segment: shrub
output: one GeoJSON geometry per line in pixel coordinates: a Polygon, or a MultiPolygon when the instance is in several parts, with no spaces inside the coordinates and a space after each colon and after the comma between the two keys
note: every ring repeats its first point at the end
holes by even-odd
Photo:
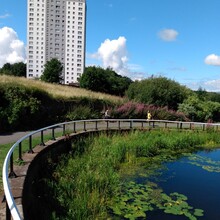
{"type": "Polygon", "coordinates": [[[71,110],[66,114],[66,119],[69,120],[80,120],[91,119],[98,118],[99,117],[99,113],[95,111],[91,111],[93,110],[91,108],[87,106],[81,106],[83,105],[79,106],[78,106],[71,110]]]}
{"type": "Polygon", "coordinates": [[[160,120],[172,120],[177,121],[175,120],[184,121],[189,121],[189,120],[185,115],[184,113],[179,112],[172,110],[170,110],[166,107],[160,108],[162,107],[156,107],[152,105],[148,105],[141,103],[131,102],[127,102],[116,108],[111,111],[111,117],[118,118],[133,118],[146,119],[147,115],[147,112],[150,111],[153,119],[160,120]]]}

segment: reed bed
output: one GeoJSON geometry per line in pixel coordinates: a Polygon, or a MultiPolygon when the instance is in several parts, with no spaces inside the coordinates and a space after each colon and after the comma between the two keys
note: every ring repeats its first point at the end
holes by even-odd
{"type": "Polygon", "coordinates": [[[48,180],[49,188],[52,189],[54,198],[60,205],[60,209],[56,208],[53,213],[53,219],[72,219],[73,215],[75,219],[110,219],[108,206],[111,202],[112,198],[120,192],[123,178],[122,177],[128,175],[133,169],[133,173],[138,170],[137,166],[147,167],[154,162],[161,163],[165,161],[174,160],[183,153],[188,153],[203,149],[210,148],[220,144],[219,134],[216,132],[211,133],[203,132],[194,132],[190,131],[184,132],[172,131],[158,131],[146,132],[136,131],[132,133],[109,135],[104,134],[94,138],[82,139],[73,146],[74,153],[64,158],[53,173],[53,180],[48,180]],[[62,216],[57,216],[56,209],[62,216]]]}

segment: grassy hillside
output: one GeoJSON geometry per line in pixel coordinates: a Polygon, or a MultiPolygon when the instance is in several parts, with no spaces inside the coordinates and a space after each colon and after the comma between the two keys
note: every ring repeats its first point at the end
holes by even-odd
{"type": "Polygon", "coordinates": [[[73,87],[61,85],[54,84],[43,82],[39,80],[33,80],[22,77],[16,77],[12,76],[0,75],[0,84],[9,84],[22,85],[31,88],[37,89],[41,89],[45,91],[50,94],[53,98],[60,98],[67,99],[77,97],[84,97],[94,99],[98,99],[107,100],[116,103],[123,101],[123,98],[106,94],[94,92],[84,89],[73,87]]]}
{"type": "Polygon", "coordinates": [[[26,130],[31,130],[67,120],[90,119],[102,117],[102,112],[107,108],[111,108],[119,104],[125,102],[123,98],[106,94],[94,92],[85,89],[43,82],[39,80],[33,80],[22,77],[16,77],[12,76],[0,75],[0,132],[26,130]]]}

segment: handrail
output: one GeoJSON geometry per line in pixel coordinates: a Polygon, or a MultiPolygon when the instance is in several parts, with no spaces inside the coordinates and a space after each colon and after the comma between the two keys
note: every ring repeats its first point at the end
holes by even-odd
{"type": "Polygon", "coordinates": [[[154,123],[158,123],[157,126],[161,127],[164,123],[164,128],[168,128],[168,124],[176,124],[177,128],[182,129],[184,125],[190,125],[184,129],[192,129],[192,125],[195,126],[202,126],[202,131],[209,126],[219,127],[220,123],[215,123],[209,124],[211,123],[191,122],[174,121],[160,120],[151,120],[147,121],[143,119],[97,119],[93,120],[80,120],[60,123],[39,129],[28,134],[19,139],[9,150],[4,161],[2,174],[4,191],[6,202],[6,220],[12,219],[11,217],[15,220],[22,220],[22,216],[17,207],[10,187],[9,178],[12,176],[17,177],[13,170],[13,153],[15,149],[19,146],[19,159],[23,159],[20,154],[21,150],[20,148],[23,141],[29,138],[29,152],[33,151],[32,150],[32,136],[40,132],[41,138],[41,145],[44,145],[44,131],[51,129],[52,131],[52,139],[55,139],[54,132],[56,128],[62,128],[63,132],[63,135],[65,135],[66,127],[72,125],[72,133],[76,133],[76,125],[81,123],[81,130],[86,132],[87,128],[87,123],[89,123],[91,129],[98,130],[98,123],[102,123],[102,129],[117,129],[119,130],[123,128],[131,129],[134,128],[134,124],[142,129],[143,129],[144,124],[148,124],[149,127],[150,123],[153,128],[157,125],[154,123]],[[109,122],[117,122],[115,127],[111,127],[109,122]],[[124,122],[129,122],[126,126],[122,127],[124,122]],[[10,174],[9,172],[10,169],[10,174]]]}

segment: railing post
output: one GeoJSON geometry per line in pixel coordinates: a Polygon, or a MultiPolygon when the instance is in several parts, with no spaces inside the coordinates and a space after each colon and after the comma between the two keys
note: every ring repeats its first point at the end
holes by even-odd
{"type": "Polygon", "coordinates": [[[7,201],[6,202],[6,220],[11,220],[11,214],[7,201]]]}
{"type": "Polygon", "coordinates": [[[118,122],[118,129],[120,130],[121,129],[120,124],[120,119],[118,122]]]}
{"type": "Polygon", "coordinates": [[[165,122],[165,128],[167,128],[167,122],[165,122]]]}
{"type": "Polygon", "coordinates": [[[65,124],[63,124],[63,137],[65,134],[65,130],[66,132],[65,125],[65,124]]]}
{"type": "Polygon", "coordinates": [[[144,122],[142,120],[141,125],[142,130],[144,127],[144,122]]]}
{"type": "Polygon", "coordinates": [[[84,121],[84,131],[86,131],[86,121],[84,121]]]}
{"type": "Polygon", "coordinates": [[[4,195],[1,202],[2,202],[2,203],[6,201],[5,193],[4,195]]]}
{"type": "Polygon", "coordinates": [[[134,128],[133,127],[133,121],[130,121],[130,129],[134,128]]]}
{"type": "Polygon", "coordinates": [[[19,146],[19,156],[18,160],[21,161],[23,161],[22,156],[22,143],[20,141],[19,146]]]}
{"type": "Polygon", "coordinates": [[[44,138],[43,133],[43,129],[41,132],[41,144],[39,145],[44,146],[45,146],[44,140],[43,136],[44,138]]]}
{"type": "Polygon", "coordinates": [[[55,128],[52,128],[52,140],[56,140],[55,135],[55,128]]]}
{"type": "Polygon", "coordinates": [[[107,126],[106,128],[108,131],[109,127],[109,121],[107,119],[106,123],[107,121],[107,126]]]}
{"type": "Polygon", "coordinates": [[[30,135],[29,138],[29,148],[28,153],[34,153],[32,147],[32,135],[30,135]]]}
{"type": "Polygon", "coordinates": [[[13,169],[13,151],[10,158],[10,169],[9,178],[16,178],[17,176],[15,173],[13,169]]]}
{"type": "Polygon", "coordinates": [[[205,129],[205,124],[203,124],[203,132],[205,129]]]}
{"type": "Polygon", "coordinates": [[[98,121],[95,121],[95,130],[98,130],[98,121]]]}
{"type": "Polygon", "coordinates": [[[74,122],[73,125],[73,132],[76,133],[76,122],[74,122]]]}

